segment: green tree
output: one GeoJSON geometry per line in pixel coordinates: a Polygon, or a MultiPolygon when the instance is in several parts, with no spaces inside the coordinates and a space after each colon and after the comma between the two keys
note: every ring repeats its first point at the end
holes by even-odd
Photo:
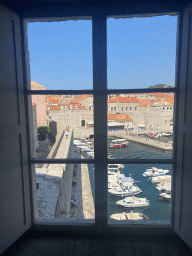
{"type": "Polygon", "coordinates": [[[159,88],[168,87],[169,88],[173,86],[168,85],[170,86],[168,86],[164,84],[155,84],[157,85],[152,85],[148,87],[151,88],[159,88]]]}
{"type": "Polygon", "coordinates": [[[45,140],[45,135],[49,134],[51,132],[51,128],[48,126],[40,126],[42,127],[38,127],[37,131],[38,129],[38,135],[39,133],[38,139],[41,141],[45,140]]]}

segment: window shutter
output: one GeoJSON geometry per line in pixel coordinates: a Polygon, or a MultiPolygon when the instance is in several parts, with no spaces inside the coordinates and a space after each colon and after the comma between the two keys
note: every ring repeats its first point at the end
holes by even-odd
{"type": "Polygon", "coordinates": [[[173,209],[174,217],[174,228],[177,234],[192,248],[192,223],[191,219],[192,199],[192,134],[192,13],[192,6],[191,4],[185,8],[183,13],[181,13],[180,18],[180,28],[178,33],[181,34],[178,43],[177,66],[177,71],[178,87],[180,92],[177,101],[177,117],[176,127],[178,124],[178,142],[177,151],[176,157],[177,163],[175,167],[176,173],[175,187],[174,210],[173,209]]]}
{"type": "Polygon", "coordinates": [[[20,25],[19,16],[0,5],[0,32],[1,36],[0,45],[0,92],[1,96],[0,119],[0,203],[0,254],[21,236],[31,225],[30,207],[29,186],[28,164],[28,160],[26,138],[25,118],[24,105],[23,82],[23,74],[21,46],[20,25]]]}

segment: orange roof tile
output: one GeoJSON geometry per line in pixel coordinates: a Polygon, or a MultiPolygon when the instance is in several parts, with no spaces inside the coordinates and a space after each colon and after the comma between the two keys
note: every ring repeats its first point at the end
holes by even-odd
{"type": "Polygon", "coordinates": [[[50,110],[60,110],[61,109],[60,106],[56,105],[47,105],[47,110],[49,106],[50,110]]]}
{"type": "Polygon", "coordinates": [[[115,98],[117,99],[119,103],[135,103],[139,102],[137,98],[135,97],[126,97],[116,96],[115,98]]]}
{"type": "Polygon", "coordinates": [[[159,101],[158,101],[152,104],[152,106],[172,106],[175,104],[171,103],[167,102],[168,101],[161,100],[159,101]]]}
{"type": "Polygon", "coordinates": [[[152,99],[154,100],[150,99],[143,99],[139,100],[139,105],[140,107],[147,106],[151,104],[156,100],[152,99]]]}
{"type": "Polygon", "coordinates": [[[91,96],[89,95],[81,95],[77,97],[70,102],[71,103],[79,103],[84,100],[88,98],[89,97],[91,96]]]}
{"type": "Polygon", "coordinates": [[[116,98],[109,98],[109,103],[117,103],[117,102],[116,98]]]}
{"type": "Polygon", "coordinates": [[[127,114],[108,114],[108,120],[112,120],[111,119],[113,120],[126,121],[130,121],[133,119],[127,114]]]}

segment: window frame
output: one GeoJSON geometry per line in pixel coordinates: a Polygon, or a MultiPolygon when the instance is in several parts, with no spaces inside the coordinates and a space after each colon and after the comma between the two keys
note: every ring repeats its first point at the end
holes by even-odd
{"type": "MultiPolygon", "coordinates": [[[[176,79],[175,88],[160,88],[128,89],[107,89],[107,24],[107,15],[101,14],[92,15],[93,64],[93,90],[45,90],[30,90],[29,67],[29,59],[27,55],[27,31],[26,24],[29,19],[24,19],[24,31],[25,49],[26,77],[29,77],[26,79],[25,98],[25,104],[28,114],[30,110],[28,99],[28,95],[36,95],[40,94],[59,95],[82,94],[92,94],[94,99],[94,133],[95,139],[94,141],[95,155],[94,159],[36,159],[29,157],[29,164],[30,170],[32,170],[31,165],[38,163],[75,163],[84,164],[91,163],[95,165],[95,225],[80,224],[80,226],[88,227],[88,230],[92,229],[102,232],[113,230],[126,232],[131,230],[134,232],[144,232],[148,230],[155,233],[161,229],[164,233],[165,230],[170,231],[172,230],[174,217],[173,214],[174,202],[172,203],[171,218],[170,225],[162,225],[158,224],[152,225],[115,225],[111,226],[108,224],[107,209],[107,172],[100,171],[104,169],[107,170],[107,165],[120,163],[125,164],[172,164],[173,173],[174,175],[174,167],[176,164],[177,134],[174,128],[174,136],[173,159],[107,159],[107,99],[109,94],[125,93],[142,93],[171,92],[175,93],[174,116],[173,120],[177,121],[178,117],[176,110],[178,107],[178,97],[179,93],[178,78],[176,79]],[[103,190],[96,189],[100,186],[103,190]],[[100,32],[98,35],[98,29],[100,32]]],[[[78,232],[79,226],[78,222],[74,225],[66,223],[58,226],[54,223],[35,223],[34,213],[32,217],[33,228],[37,230],[70,230],[74,229],[78,232]]],[[[29,114],[27,118],[28,126],[28,148],[30,153],[30,137],[29,114]]],[[[177,61],[181,51],[177,49],[176,55],[177,61]]],[[[176,76],[178,76],[178,64],[176,64],[176,76]]]]}

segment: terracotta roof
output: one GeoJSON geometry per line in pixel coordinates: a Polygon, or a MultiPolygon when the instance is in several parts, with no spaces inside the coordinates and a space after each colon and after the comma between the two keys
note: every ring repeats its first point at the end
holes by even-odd
{"type": "Polygon", "coordinates": [[[166,98],[165,101],[170,103],[174,104],[174,98],[166,98]]]}
{"type": "Polygon", "coordinates": [[[125,114],[108,114],[108,120],[112,120],[127,121],[131,121],[132,119],[129,115],[125,114]]]}
{"type": "Polygon", "coordinates": [[[117,102],[116,98],[109,98],[109,103],[117,103],[117,102]]]}
{"type": "Polygon", "coordinates": [[[139,106],[141,107],[150,105],[157,100],[152,99],[154,100],[150,99],[142,99],[140,100],[139,101],[139,106]]]}
{"type": "Polygon", "coordinates": [[[168,101],[161,100],[159,101],[158,101],[152,104],[152,106],[172,106],[175,104],[171,103],[167,102],[168,101]]]}
{"type": "Polygon", "coordinates": [[[156,97],[157,98],[174,98],[174,93],[153,93],[156,97]]]}
{"type": "Polygon", "coordinates": [[[50,110],[60,110],[61,109],[60,106],[56,105],[47,105],[47,110],[49,106],[50,110]]]}
{"type": "Polygon", "coordinates": [[[53,96],[47,95],[46,98],[47,103],[54,104],[59,103],[59,102],[58,98],[53,96]]]}
{"type": "Polygon", "coordinates": [[[71,103],[79,103],[84,100],[88,98],[90,96],[88,95],[81,95],[75,98],[75,99],[70,102],[71,103]]]}
{"type": "Polygon", "coordinates": [[[116,96],[115,98],[117,99],[119,103],[135,103],[139,102],[137,98],[135,97],[126,97],[116,96]]]}
{"type": "Polygon", "coordinates": [[[42,88],[40,87],[45,88],[46,88],[46,87],[39,84],[33,81],[31,81],[31,87],[42,88]]]}

